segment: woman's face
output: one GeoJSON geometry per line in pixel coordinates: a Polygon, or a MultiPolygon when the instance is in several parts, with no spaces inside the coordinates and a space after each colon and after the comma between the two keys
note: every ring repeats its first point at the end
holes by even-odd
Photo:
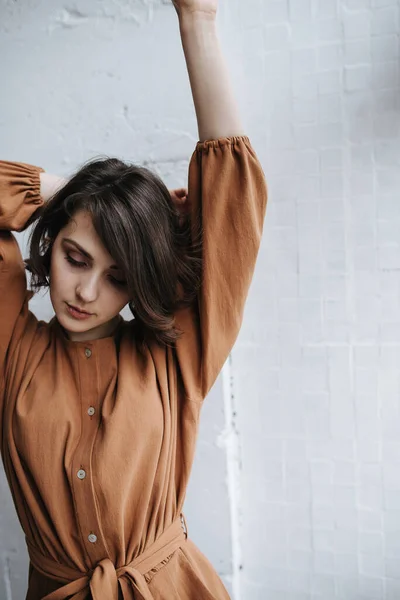
{"type": "Polygon", "coordinates": [[[50,297],[57,319],[72,341],[86,341],[105,337],[112,334],[119,320],[119,313],[130,300],[128,295],[123,272],[116,265],[95,231],[90,214],[82,210],[75,213],[73,218],[59,233],[53,244],[50,271],[50,297]],[[79,314],[70,309],[72,306],[91,314],[83,319],[79,319],[79,314]]]}

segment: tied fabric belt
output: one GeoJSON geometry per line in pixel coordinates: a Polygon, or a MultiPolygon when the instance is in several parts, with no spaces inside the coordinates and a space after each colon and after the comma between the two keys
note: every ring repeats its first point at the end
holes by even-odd
{"type": "Polygon", "coordinates": [[[101,560],[95,568],[85,573],[60,564],[43,555],[26,539],[30,560],[34,568],[43,575],[49,578],[67,584],[46,596],[41,600],[86,600],[90,589],[93,600],[118,600],[118,583],[121,589],[124,600],[132,597],[132,587],[141,600],[155,600],[143,575],[149,571],[183,545],[187,537],[187,528],[185,519],[182,513],[161,535],[156,541],[130,563],[116,569],[110,559],[106,558],[101,560]]]}

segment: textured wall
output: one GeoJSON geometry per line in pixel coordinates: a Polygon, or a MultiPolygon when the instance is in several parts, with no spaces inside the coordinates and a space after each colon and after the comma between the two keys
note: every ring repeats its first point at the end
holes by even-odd
{"type": "MultiPolygon", "coordinates": [[[[400,596],[400,313],[400,237],[399,0],[221,0],[220,30],[247,129],[264,166],[271,190],[265,233],[239,339],[224,372],[206,402],[195,466],[186,505],[190,535],[216,566],[236,600],[398,600],[400,596]]],[[[157,170],[171,187],[185,183],[188,160],[198,136],[173,8],[166,2],[118,1],[67,3],[58,0],[2,1],[0,5],[0,44],[2,93],[0,119],[0,156],[40,164],[50,171],[67,175],[83,160],[103,152],[144,163],[157,170]]],[[[0,600],[22,599],[26,583],[26,555],[5,482],[0,479],[0,600]]],[[[44,318],[52,316],[47,298],[36,297],[31,307],[44,318]]]]}
{"type": "Polygon", "coordinates": [[[234,387],[238,409],[237,426],[241,436],[242,599],[249,600],[362,600],[400,599],[400,269],[399,2],[395,0],[318,0],[266,1],[246,2],[237,21],[237,44],[242,49],[243,69],[252,87],[258,78],[263,102],[248,103],[248,113],[268,135],[266,165],[270,188],[270,206],[258,268],[247,307],[245,326],[233,354],[234,387]]]}

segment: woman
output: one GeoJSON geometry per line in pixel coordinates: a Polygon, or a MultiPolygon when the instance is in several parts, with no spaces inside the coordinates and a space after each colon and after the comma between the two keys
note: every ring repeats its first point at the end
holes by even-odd
{"type": "Polygon", "coordinates": [[[188,537],[182,510],[193,459],[202,403],[218,375],[238,335],[261,238],[266,205],[266,188],[262,169],[239,120],[216,32],[217,0],[175,0],[175,6],[197,114],[199,139],[190,162],[187,202],[193,247],[187,247],[183,224],[172,204],[185,200],[184,193],[169,194],[155,175],[112,159],[85,166],[53,194],[55,179],[36,166],[3,161],[0,172],[0,423],[2,458],[18,516],[24,530],[30,559],[27,599],[162,600],[221,600],[230,597],[212,565],[188,537]],[[36,286],[49,285],[55,316],[49,323],[37,320],[27,307],[33,292],[27,290],[24,264],[12,230],[22,230],[35,221],[28,264],[36,286]],[[129,302],[136,318],[126,323],[118,313],[129,302]],[[198,230],[201,234],[200,256],[196,244],[198,230]],[[196,266],[201,259],[201,279],[196,266]]]}

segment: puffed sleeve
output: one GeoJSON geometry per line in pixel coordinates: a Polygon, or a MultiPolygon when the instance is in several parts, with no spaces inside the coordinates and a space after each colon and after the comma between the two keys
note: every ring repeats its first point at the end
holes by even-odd
{"type": "Polygon", "coordinates": [[[176,344],[176,357],[183,386],[188,399],[201,402],[210,390],[222,368],[238,336],[242,322],[245,304],[253,275],[262,235],[267,202],[267,190],[265,178],[261,165],[247,135],[197,142],[189,167],[188,196],[192,218],[201,215],[202,237],[202,284],[194,307],[178,311],[175,322],[177,327],[184,332],[176,344]]]}
{"type": "Polygon", "coordinates": [[[40,195],[40,172],[44,171],[42,168],[24,163],[5,161],[0,161],[0,230],[17,231],[22,231],[25,227],[33,213],[44,203],[40,195]]]}
{"type": "Polygon", "coordinates": [[[27,283],[23,259],[18,243],[11,230],[23,230],[31,215],[43,202],[40,196],[40,176],[41,168],[25,164],[5,161],[0,161],[0,400],[2,393],[4,378],[4,369],[11,343],[17,332],[21,336],[24,327],[23,320],[28,318],[27,304],[32,294],[27,288],[27,283]]]}

